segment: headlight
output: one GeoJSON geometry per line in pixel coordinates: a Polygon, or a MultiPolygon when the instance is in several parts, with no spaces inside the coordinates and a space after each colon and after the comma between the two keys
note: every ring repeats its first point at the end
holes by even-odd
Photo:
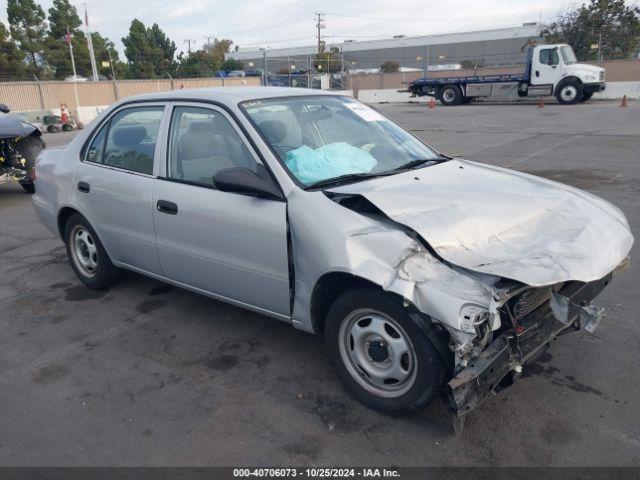
{"type": "Polygon", "coordinates": [[[586,75],[585,76],[585,80],[588,81],[596,81],[599,79],[594,75],[588,74],[586,75]]]}
{"type": "Polygon", "coordinates": [[[468,304],[462,307],[460,311],[460,324],[463,331],[470,333],[477,333],[477,327],[489,319],[489,311],[485,308],[478,305],[468,304]]]}

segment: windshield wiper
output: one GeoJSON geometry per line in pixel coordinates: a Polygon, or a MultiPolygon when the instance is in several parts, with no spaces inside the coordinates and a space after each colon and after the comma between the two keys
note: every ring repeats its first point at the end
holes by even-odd
{"type": "Polygon", "coordinates": [[[391,175],[391,172],[382,172],[378,173],[354,173],[346,174],[318,181],[308,185],[305,189],[308,189],[322,187],[333,186],[344,182],[348,182],[354,180],[368,179],[385,176],[391,175]]]}
{"type": "Polygon", "coordinates": [[[394,172],[413,169],[418,167],[426,163],[430,162],[439,163],[444,161],[448,159],[441,157],[435,157],[437,158],[423,159],[419,159],[413,160],[393,169],[394,172]]]}

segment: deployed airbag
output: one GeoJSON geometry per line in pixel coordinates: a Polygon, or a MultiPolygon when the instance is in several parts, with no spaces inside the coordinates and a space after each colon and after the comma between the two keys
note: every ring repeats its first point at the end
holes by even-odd
{"type": "Polygon", "coordinates": [[[343,142],[339,142],[313,149],[305,145],[286,153],[285,162],[290,171],[295,175],[298,180],[308,185],[318,181],[353,173],[366,173],[372,170],[377,164],[376,159],[368,152],[343,142]]]}

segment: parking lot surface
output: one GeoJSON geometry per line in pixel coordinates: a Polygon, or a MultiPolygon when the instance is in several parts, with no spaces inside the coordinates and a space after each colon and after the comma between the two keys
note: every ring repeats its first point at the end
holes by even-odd
{"type": "MultiPolygon", "coordinates": [[[[18,185],[0,186],[0,465],[397,465],[640,465],[640,368],[640,327],[638,323],[640,270],[637,242],[632,252],[632,265],[603,292],[596,302],[607,308],[608,317],[593,335],[582,331],[560,337],[536,364],[526,367],[522,380],[486,402],[468,417],[463,434],[454,437],[445,405],[440,401],[414,417],[392,418],[369,410],[349,398],[330,369],[322,338],[296,331],[289,325],[130,273],[119,284],[106,291],[89,291],[78,282],[67,260],[63,244],[40,225],[26,196],[18,185]]],[[[573,106],[479,105],[431,109],[419,104],[381,105],[380,110],[448,154],[532,173],[580,187],[613,202],[627,214],[635,237],[640,237],[640,107],[635,103],[625,110],[612,103],[595,102],[573,106]]],[[[50,145],[65,143],[66,135],[47,139],[50,145]]]]}

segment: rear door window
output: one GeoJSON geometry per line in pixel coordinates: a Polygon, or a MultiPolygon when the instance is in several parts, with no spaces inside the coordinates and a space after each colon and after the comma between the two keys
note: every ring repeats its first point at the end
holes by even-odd
{"type": "Polygon", "coordinates": [[[153,171],[155,147],[164,109],[164,106],[151,106],[128,108],[117,113],[111,118],[110,125],[102,158],[103,164],[132,171],[151,175],[153,171]]]}

